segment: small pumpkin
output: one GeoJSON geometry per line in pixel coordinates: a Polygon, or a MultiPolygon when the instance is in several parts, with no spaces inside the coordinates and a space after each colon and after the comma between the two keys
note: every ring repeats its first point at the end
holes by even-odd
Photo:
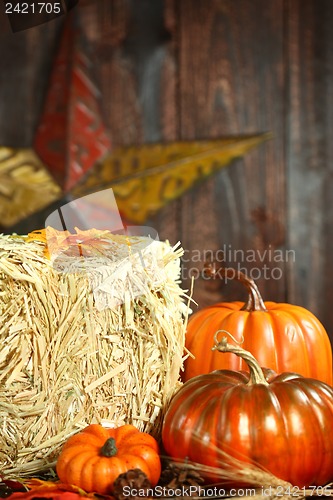
{"type": "Polygon", "coordinates": [[[193,357],[188,357],[184,364],[183,380],[185,381],[197,375],[220,369],[242,370],[248,368],[242,359],[229,354],[221,359],[217,352],[212,352],[210,348],[212,344],[214,333],[219,329],[229,331],[242,346],[245,350],[249,350],[256,358],[261,366],[269,367],[279,373],[286,371],[296,372],[306,377],[313,377],[331,385],[333,381],[332,362],[332,350],[329,337],[324,327],[314,314],[302,307],[286,303],[264,302],[254,281],[238,270],[222,267],[218,269],[214,263],[205,264],[204,271],[207,277],[233,279],[242,283],[248,289],[248,299],[246,303],[238,301],[217,303],[199,310],[190,317],[188,324],[186,336],[186,347],[193,357]]]}
{"type": "MultiPolygon", "coordinates": [[[[225,338],[214,346],[216,350],[240,356],[248,365],[249,372],[219,370],[192,378],[181,387],[172,399],[165,415],[162,430],[162,439],[165,450],[172,458],[188,460],[224,471],[237,473],[240,483],[246,484],[246,476],[242,475],[242,471],[247,463],[264,468],[279,478],[299,487],[306,487],[313,485],[321,486],[333,480],[333,440],[329,438],[333,427],[333,388],[323,382],[292,373],[275,374],[271,371],[266,372],[269,382],[252,354],[236,346],[228,344],[225,338]],[[242,468],[227,458],[231,457],[241,462],[242,468]]],[[[217,475],[209,479],[218,480],[217,475]]]]}
{"type": "Polygon", "coordinates": [[[148,433],[140,432],[135,426],[125,425],[115,428],[106,428],[98,424],[91,424],[80,432],[70,437],[65,444],[57,460],[56,469],[59,478],[62,482],[77,486],[88,492],[93,492],[101,494],[110,494],[113,490],[113,484],[119,475],[132,469],[138,468],[145,473],[153,486],[157,484],[161,471],[158,442],[148,433]]]}

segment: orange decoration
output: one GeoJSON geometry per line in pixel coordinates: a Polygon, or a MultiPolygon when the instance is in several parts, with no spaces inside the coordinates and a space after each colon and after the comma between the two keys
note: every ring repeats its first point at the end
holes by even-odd
{"type": "Polygon", "coordinates": [[[282,481],[287,481],[295,487],[322,486],[333,480],[333,441],[329,437],[333,424],[333,388],[323,382],[287,372],[277,375],[262,369],[250,352],[228,343],[225,336],[219,343],[215,337],[211,343],[216,350],[227,354],[215,353],[221,358],[238,355],[248,365],[247,372],[228,370],[218,370],[192,378],[183,385],[172,399],[163,423],[162,438],[165,450],[173,459],[188,460],[215,468],[213,480],[227,480],[229,487],[235,484],[251,484],[254,478],[247,466],[254,467],[273,474],[282,481]]]}
{"type": "Polygon", "coordinates": [[[213,277],[225,277],[239,281],[247,288],[249,295],[246,303],[237,301],[231,302],[222,302],[206,307],[192,315],[189,320],[186,337],[186,347],[196,358],[189,357],[185,362],[184,380],[188,380],[197,375],[220,369],[242,370],[247,368],[241,358],[228,354],[222,356],[210,350],[216,330],[227,330],[243,348],[251,352],[258,360],[261,366],[268,367],[279,373],[286,371],[293,371],[307,377],[313,377],[332,385],[332,350],[328,334],[319,320],[309,311],[302,307],[286,303],[264,302],[255,283],[245,275],[231,268],[224,268],[216,269],[212,263],[205,266],[206,275],[213,277]]]}
{"type": "Polygon", "coordinates": [[[157,484],[161,471],[161,465],[158,445],[156,441],[150,434],[142,432],[132,425],[124,425],[117,428],[109,429],[97,424],[91,424],[81,432],[69,438],[65,444],[56,464],[56,471],[61,481],[75,485],[89,492],[95,492],[101,494],[110,494],[113,490],[113,484],[119,475],[133,469],[137,468],[145,473],[153,486],[157,484]]]}

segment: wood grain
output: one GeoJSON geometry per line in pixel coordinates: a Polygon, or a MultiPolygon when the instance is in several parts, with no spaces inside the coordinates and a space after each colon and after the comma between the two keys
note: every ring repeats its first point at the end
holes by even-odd
{"type": "MultiPolygon", "coordinates": [[[[284,95],[283,66],[283,15],[282,2],[248,1],[195,1],[184,0],[179,4],[180,40],[179,66],[180,70],[180,113],[182,138],[191,139],[206,136],[226,135],[271,130],[274,135],[273,140],[249,154],[212,180],[182,199],[182,239],[185,247],[192,251],[219,250],[226,245],[233,250],[263,252],[270,247],[283,250],[285,243],[285,178],[283,156],[283,99],[284,95]]],[[[232,266],[241,265],[250,272],[256,272],[259,285],[265,297],[281,301],[285,296],[285,280],[284,263],[272,263],[266,259],[262,262],[247,262],[244,254],[240,263],[238,251],[237,256],[227,259],[226,263],[232,266]],[[263,279],[263,265],[279,268],[279,279],[263,279]]],[[[215,288],[212,297],[204,280],[197,280],[195,287],[195,296],[200,304],[209,303],[216,297],[215,288]]],[[[227,286],[221,290],[223,297],[232,298],[241,297],[239,287],[227,286]]]]}
{"type": "Polygon", "coordinates": [[[333,73],[333,33],[331,28],[333,20],[333,4],[329,1],[314,2],[308,1],[288,1],[288,53],[289,57],[288,90],[288,100],[287,167],[288,198],[289,214],[289,246],[295,249],[296,257],[295,264],[288,269],[288,292],[290,301],[297,302],[313,311],[321,320],[329,331],[333,340],[333,311],[330,303],[333,298],[332,275],[333,235],[333,204],[332,131],[333,95],[331,77],[333,73]]]}
{"type": "Polygon", "coordinates": [[[0,22],[0,59],[1,63],[0,80],[0,144],[9,147],[27,147],[31,146],[34,134],[42,107],[47,85],[48,75],[50,71],[58,35],[64,18],[58,18],[46,24],[24,31],[13,33],[9,30],[8,20],[5,16],[1,8],[0,22]]]}

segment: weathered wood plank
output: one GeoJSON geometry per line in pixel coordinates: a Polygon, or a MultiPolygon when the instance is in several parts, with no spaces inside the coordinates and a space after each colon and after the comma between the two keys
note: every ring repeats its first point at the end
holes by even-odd
{"type": "MultiPolygon", "coordinates": [[[[281,300],[285,297],[285,277],[284,262],[270,262],[267,256],[260,258],[265,250],[283,250],[285,243],[285,186],[283,148],[283,110],[284,96],[283,63],[283,1],[268,2],[264,0],[244,1],[215,0],[211,2],[183,0],[179,5],[179,35],[180,107],[181,137],[186,139],[271,131],[275,134],[273,140],[247,155],[212,180],[182,198],[182,242],[191,253],[222,249],[226,245],[232,252],[226,256],[226,263],[235,266],[239,265],[251,272],[256,271],[259,285],[266,298],[281,300]],[[264,264],[270,269],[279,268],[275,275],[280,279],[264,279],[264,264]],[[252,250],[257,253],[256,262],[250,262],[245,253],[252,250]],[[244,251],[244,257],[239,252],[234,256],[236,250],[244,251]]],[[[210,290],[210,285],[199,279],[195,285],[195,299],[203,306],[216,298],[216,289],[210,290]]],[[[241,297],[242,291],[229,285],[220,291],[220,296],[231,298],[241,297]]]]}
{"type": "MultiPolygon", "coordinates": [[[[180,139],[179,104],[179,90],[178,86],[179,68],[177,59],[178,47],[178,10],[177,8],[178,0],[164,0],[164,26],[169,38],[166,39],[165,46],[165,56],[161,72],[160,87],[161,99],[159,104],[161,132],[164,141],[174,141],[180,139]]],[[[161,240],[169,240],[171,244],[175,244],[182,239],[180,219],[179,215],[182,209],[182,201],[179,199],[174,201],[160,211],[151,222],[153,226],[157,228],[161,240]]]]}
{"type": "Polygon", "coordinates": [[[2,146],[23,147],[31,146],[42,107],[46,89],[48,75],[51,68],[57,37],[63,21],[61,17],[42,25],[23,31],[12,33],[9,27],[8,20],[0,8],[2,14],[0,18],[0,59],[1,63],[0,80],[0,141],[2,146]]]}
{"type": "MultiPolygon", "coordinates": [[[[80,5],[82,18],[88,37],[95,49],[103,99],[104,114],[115,146],[176,140],[178,133],[176,83],[175,43],[173,38],[176,34],[172,27],[175,20],[175,3],[171,1],[165,3],[161,0],[140,2],[119,0],[104,0],[97,4],[86,2],[80,5]]],[[[147,225],[152,225],[158,232],[161,239],[169,239],[171,243],[175,243],[180,239],[179,220],[179,203],[175,202],[162,210],[153,220],[147,221],[147,225]]]]}
{"type": "Polygon", "coordinates": [[[333,94],[331,78],[333,71],[333,4],[329,0],[313,1],[287,0],[289,75],[288,110],[287,159],[288,171],[287,175],[289,218],[289,245],[296,250],[296,261],[288,270],[288,282],[289,300],[305,306],[317,315],[329,331],[333,340],[333,310],[330,304],[333,298],[332,275],[333,233],[333,148],[332,144],[333,126],[333,94]]]}

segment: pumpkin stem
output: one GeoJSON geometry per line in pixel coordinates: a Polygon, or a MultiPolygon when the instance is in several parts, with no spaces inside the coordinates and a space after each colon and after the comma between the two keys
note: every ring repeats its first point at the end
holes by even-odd
{"type": "Polygon", "coordinates": [[[236,269],[232,268],[228,268],[221,266],[218,270],[215,262],[206,262],[203,270],[206,277],[213,278],[213,279],[220,278],[225,278],[238,281],[244,285],[247,289],[248,293],[248,300],[241,309],[249,312],[256,311],[267,311],[266,307],[256,284],[253,279],[249,278],[246,274],[236,269]]]}
{"type": "Polygon", "coordinates": [[[110,457],[115,456],[118,450],[117,450],[115,438],[111,437],[107,439],[100,451],[100,455],[104,457],[110,457]]]}
{"type": "MultiPolygon", "coordinates": [[[[247,364],[249,368],[250,372],[250,377],[248,385],[257,384],[263,384],[268,386],[269,384],[266,380],[263,372],[255,357],[249,352],[236,345],[229,344],[226,335],[219,341],[218,339],[218,335],[221,331],[221,329],[215,333],[214,338],[215,344],[212,348],[212,350],[217,350],[221,352],[228,353],[233,353],[242,358],[247,364]]],[[[222,330],[226,334],[230,335],[229,332],[222,330]]]]}

